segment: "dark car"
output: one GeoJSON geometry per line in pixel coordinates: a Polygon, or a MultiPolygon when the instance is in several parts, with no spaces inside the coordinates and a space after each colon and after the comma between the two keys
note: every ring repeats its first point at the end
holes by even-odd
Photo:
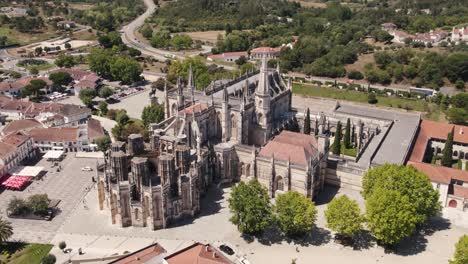
{"type": "Polygon", "coordinates": [[[229,255],[233,255],[234,254],[234,250],[228,246],[223,244],[224,245],[222,245],[219,247],[221,251],[222,251],[229,255]]]}

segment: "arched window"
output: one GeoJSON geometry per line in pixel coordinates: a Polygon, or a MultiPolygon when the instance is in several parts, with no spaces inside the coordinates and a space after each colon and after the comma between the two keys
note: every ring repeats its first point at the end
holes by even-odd
{"type": "Polygon", "coordinates": [[[283,191],[284,191],[284,182],[282,177],[280,176],[278,176],[276,180],[276,186],[277,186],[276,190],[283,191]]]}
{"type": "Polygon", "coordinates": [[[449,207],[456,208],[457,206],[457,201],[455,200],[450,200],[449,203],[449,207]]]}

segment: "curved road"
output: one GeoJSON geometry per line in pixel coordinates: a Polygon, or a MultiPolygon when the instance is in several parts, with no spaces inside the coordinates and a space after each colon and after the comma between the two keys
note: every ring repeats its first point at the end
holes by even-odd
{"type": "MultiPolygon", "coordinates": [[[[146,19],[150,17],[156,10],[157,6],[155,5],[153,0],[143,0],[147,8],[145,12],[134,20],[122,28],[121,32],[121,36],[123,41],[126,45],[137,49],[141,51],[143,55],[151,56],[159,60],[163,61],[167,59],[164,55],[170,55],[174,58],[183,60],[186,56],[180,56],[165,50],[155,48],[145,43],[139,41],[134,32],[144,25],[146,19]]],[[[210,63],[231,70],[237,68],[235,67],[229,66],[215,63],[210,63]]],[[[203,52],[209,52],[211,48],[210,46],[202,46],[203,52]]]]}
{"type": "Polygon", "coordinates": [[[184,59],[184,57],[178,56],[167,51],[159,49],[154,48],[146,44],[139,41],[135,35],[135,31],[139,29],[144,24],[145,20],[151,16],[155,11],[157,7],[155,5],[153,0],[143,0],[147,8],[147,10],[141,15],[127,25],[123,27],[121,31],[122,37],[123,42],[128,46],[135,48],[141,51],[143,55],[152,56],[159,60],[165,61],[167,58],[163,56],[166,54],[170,54],[174,56],[174,58],[180,59],[184,59]]]}

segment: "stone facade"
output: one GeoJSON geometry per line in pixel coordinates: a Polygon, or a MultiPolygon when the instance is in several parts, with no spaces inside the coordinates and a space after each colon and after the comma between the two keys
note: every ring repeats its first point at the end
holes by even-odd
{"type": "Polygon", "coordinates": [[[295,190],[312,199],[323,186],[325,177],[328,153],[328,135],[324,133],[317,140],[314,136],[290,132],[306,138],[301,146],[291,145],[303,149],[303,157],[297,162],[293,154],[289,163],[287,156],[271,157],[263,154],[269,143],[280,139],[284,130],[297,128],[296,113],[291,111],[292,86],[290,82],[285,83],[277,70],[267,69],[267,60],[263,59],[260,71],[245,75],[220,86],[214,86],[204,91],[197,91],[191,69],[185,86],[179,78],[173,91],[165,89],[163,102],[159,102],[153,93],[149,94],[151,103],[164,105],[166,119],[159,123],[150,125],[150,143],[144,143],[140,135],[130,135],[127,144],[120,142],[114,143],[106,155],[105,163],[98,165],[98,189],[100,210],[109,209],[111,213],[112,223],[127,226],[141,226],[153,229],[166,228],[171,222],[184,217],[192,217],[200,211],[200,197],[212,183],[225,183],[256,178],[268,188],[271,198],[278,192],[295,190]]]}

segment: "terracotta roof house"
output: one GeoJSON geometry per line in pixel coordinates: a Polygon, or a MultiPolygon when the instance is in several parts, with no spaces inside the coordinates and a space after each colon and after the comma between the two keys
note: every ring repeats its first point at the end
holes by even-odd
{"type": "Polygon", "coordinates": [[[2,92],[6,94],[15,95],[19,95],[20,91],[26,86],[33,80],[41,80],[45,81],[47,85],[46,90],[48,86],[52,85],[52,81],[45,77],[25,77],[20,79],[19,79],[12,82],[4,82],[0,83],[0,92],[2,92]]]}
{"type": "Polygon", "coordinates": [[[28,118],[34,118],[40,121],[46,121],[58,114],[64,118],[60,125],[77,125],[85,122],[91,115],[91,109],[82,106],[67,104],[61,104],[53,102],[43,103],[38,103],[15,99],[0,95],[0,115],[6,115],[9,120],[16,120],[28,118]]]}
{"type": "Polygon", "coordinates": [[[425,120],[421,121],[416,141],[414,144],[411,155],[407,164],[414,167],[428,176],[434,188],[438,190],[440,194],[440,200],[443,206],[455,208],[462,211],[468,211],[468,197],[466,197],[468,186],[468,171],[440,166],[429,163],[434,155],[440,155],[443,149],[449,132],[453,131],[454,137],[453,151],[452,155],[454,159],[460,159],[464,160],[468,159],[468,127],[458,125],[448,124],[425,120]]]}
{"type": "Polygon", "coordinates": [[[230,264],[234,263],[228,259],[220,252],[214,247],[209,244],[195,243],[188,247],[174,253],[164,258],[165,262],[169,264],[230,264]]]}
{"type": "Polygon", "coordinates": [[[381,26],[382,30],[390,31],[391,30],[395,30],[397,29],[397,25],[396,25],[393,23],[385,23],[381,24],[381,26]]]}
{"type": "Polygon", "coordinates": [[[6,125],[2,131],[2,135],[7,135],[11,133],[15,133],[21,131],[29,132],[31,129],[43,127],[44,126],[40,122],[35,119],[22,119],[20,120],[16,120],[11,122],[6,125]]]}
{"type": "Polygon", "coordinates": [[[159,244],[155,243],[125,256],[109,263],[110,264],[143,264],[147,263],[158,264],[163,264],[163,259],[166,254],[166,250],[161,246],[159,244]]]}

